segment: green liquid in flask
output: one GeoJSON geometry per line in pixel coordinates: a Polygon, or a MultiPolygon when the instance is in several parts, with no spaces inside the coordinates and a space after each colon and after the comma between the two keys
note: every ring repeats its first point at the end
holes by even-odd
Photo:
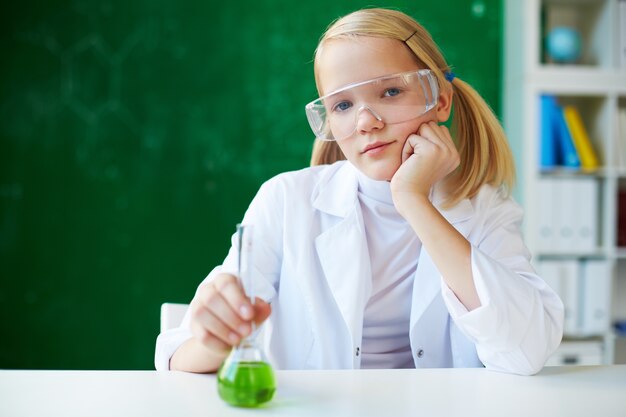
{"type": "Polygon", "coordinates": [[[272,368],[268,363],[261,361],[255,361],[251,362],[226,362],[219,371],[217,376],[218,392],[221,398],[228,403],[235,406],[246,407],[256,407],[271,400],[275,391],[275,382],[272,368]]]}

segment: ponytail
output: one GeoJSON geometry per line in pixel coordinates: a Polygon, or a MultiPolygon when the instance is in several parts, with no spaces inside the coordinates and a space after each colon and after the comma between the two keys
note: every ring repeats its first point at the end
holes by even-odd
{"type": "Polygon", "coordinates": [[[460,155],[460,166],[448,180],[447,186],[450,198],[445,202],[447,206],[452,206],[464,198],[474,197],[483,184],[490,184],[497,187],[503,185],[510,194],[515,180],[515,170],[513,157],[504,131],[497,118],[489,106],[482,98],[470,85],[456,77],[452,82],[454,92],[453,107],[452,135],[457,139],[458,150],[460,155]]]}

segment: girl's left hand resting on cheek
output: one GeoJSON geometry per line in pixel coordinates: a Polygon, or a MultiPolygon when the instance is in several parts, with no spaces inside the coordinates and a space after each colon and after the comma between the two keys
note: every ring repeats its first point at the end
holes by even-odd
{"type": "Polygon", "coordinates": [[[447,127],[438,125],[434,120],[421,125],[417,133],[409,136],[404,145],[402,152],[402,163],[391,180],[391,188],[393,200],[396,208],[401,212],[414,202],[415,197],[423,197],[428,200],[432,186],[444,178],[458,167],[461,159],[447,127]],[[403,207],[406,203],[407,207],[403,207]]]}

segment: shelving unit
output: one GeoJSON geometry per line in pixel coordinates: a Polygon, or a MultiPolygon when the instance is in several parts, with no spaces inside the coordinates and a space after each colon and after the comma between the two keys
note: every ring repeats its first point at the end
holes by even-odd
{"type": "MultiPolygon", "coordinates": [[[[581,283],[577,296],[566,298],[566,316],[573,311],[577,316],[568,319],[583,322],[585,297],[601,282],[607,283],[610,292],[603,312],[595,311],[595,315],[609,314],[600,331],[596,321],[593,331],[587,331],[584,326],[570,327],[557,354],[550,360],[549,364],[572,364],[614,363],[616,345],[626,345],[613,331],[613,322],[626,319],[626,248],[617,245],[618,194],[620,189],[626,190],[626,132],[619,130],[618,115],[619,108],[626,108],[626,68],[621,67],[618,44],[620,33],[619,0],[505,0],[504,125],[515,155],[518,172],[518,183],[515,197],[525,208],[524,235],[533,256],[533,263],[541,273],[542,266],[563,267],[561,274],[571,282],[581,283]],[[601,164],[600,168],[591,172],[567,169],[540,170],[541,111],[539,98],[543,95],[554,95],[561,105],[574,105],[579,111],[601,164]],[[582,250],[546,245],[545,238],[552,232],[544,229],[546,211],[559,203],[559,193],[545,193],[545,183],[558,184],[558,180],[575,184],[583,178],[590,179],[597,185],[597,204],[594,209],[593,245],[588,245],[582,250]],[[574,64],[565,65],[552,63],[543,47],[545,34],[555,26],[571,26],[581,34],[582,50],[580,59],[574,64]],[[601,276],[589,276],[579,272],[592,264],[604,266],[593,271],[607,271],[601,276]]],[[[575,227],[584,220],[569,216],[569,225],[575,227]]],[[[581,204],[587,196],[579,194],[581,204]]],[[[558,292],[573,290],[559,287],[558,292]]]]}

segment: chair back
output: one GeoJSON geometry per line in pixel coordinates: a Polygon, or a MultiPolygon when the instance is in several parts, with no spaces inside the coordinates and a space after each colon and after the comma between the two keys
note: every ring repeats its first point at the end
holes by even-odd
{"type": "Polygon", "coordinates": [[[173,303],[164,303],[161,305],[160,320],[160,333],[173,328],[179,327],[188,308],[189,304],[173,303]]]}

